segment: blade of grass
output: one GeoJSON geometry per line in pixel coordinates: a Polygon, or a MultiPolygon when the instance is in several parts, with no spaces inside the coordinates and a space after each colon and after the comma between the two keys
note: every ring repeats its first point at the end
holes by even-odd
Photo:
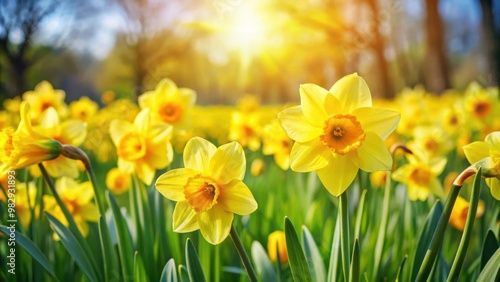
{"type": "Polygon", "coordinates": [[[330,259],[328,273],[327,281],[330,282],[335,282],[339,280],[339,277],[337,277],[339,260],[340,254],[340,221],[339,216],[340,218],[340,213],[338,213],[338,218],[335,224],[335,226],[330,255],[330,259]]]}
{"type": "Polygon", "coordinates": [[[101,216],[99,219],[98,228],[99,226],[99,235],[101,246],[102,251],[102,255],[104,259],[104,265],[105,277],[106,281],[110,281],[114,279],[119,279],[119,271],[118,260],[113,246],[111,240],[109,232],[105,218],[101,216]]]}
{"type": "Polygon", "coordinates": [[[309,267],[296,232],[290,220],[285,216],[285,227],[286,247],[289,259],[290,268],[292,273],[293,281],[312,281],[311,275],[309,269],[309,267]]]}
{"type": "Polygon", "coordinates": [[[140,282],[144,282],[149,281],[149,279],[141,257],[137,251],[136,251],[134,255],[134,281],[140,282]]]}
{"type": "Polygon", "coordinates": [[[187,264],[187,269],[190,281],[204,282],[205,280],[206,282],[205,277],[198,255],[194,246],[189,237],[186,241],[186,246],[185,248],[187,264]]]}
{"type": "Polygon", "coordinates": [[[359,277],[360,269],[360,264],[359,249],[359,245],[358,240],[356,237],[354,244],[352,257],[349,280],[351,282],[359,282],[360,280],[360,275],[359,277]]]}
{"type": "Polygon", "coordinates": [[[318,248],[310,232],[306,226],[302,226],[302,236],[305,254],[310,269],[311,275],[313,281],[326,281],[326,277],[325,268],[323,261],[318,248]]]}

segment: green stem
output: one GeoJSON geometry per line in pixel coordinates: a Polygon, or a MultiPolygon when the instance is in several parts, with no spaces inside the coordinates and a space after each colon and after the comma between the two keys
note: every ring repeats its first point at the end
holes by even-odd
{"type": "Polygon", "coordinates": [[[340,221],[341,235],[340,233],[341,248],[342,262],[344,277],[344,281],[349,281],[350,263],[350,248],[349,225],[348,206],[347,204],[348,200],[346,191],[340,195],[339,203],[340,213],[340,221]]]}
{"type": "Polygon", "coordinates": [[[477,210],[478,205],[479,201],[480,187],[480,183],[481,167],[477,173],[475,177],[473,186],[471,194],[470,205],[468,211],[464,232],[461,239],[457,253],[452,265],[447,281],[456,281],[457,279],[464,261],[467,250],[468,245],[472,236],[472,232],[477,210]]]}
{"type": "Polygon", "coordinates": [[[372,280],[376,282],[377,278],[383,251],[387,230],[387,226],[389,214],[390,195],[391,189],[391,171],[387,172],[382,208],[382,213],[381,217],[382,217],[379,230],[375,249],[374,262],[374,268],[372,280]]]}
{"type": "Polygon", "coordinates": [[[249,276],[250,280],[253,282],[257,282],[258,280],[252,265],[248,256],[236,231],[233,225],[232,227],[231,225],[230,236],[241,259],[246,271],[249,276]]]}
{"type": "Polygon", "coordinates": [[[454,183],[451,189],[446,200],[443,213],[440,218],[437,227],[423,261],[417,276],[416,281],[426,281],[437,257],[444,235],[452,210],[459,193],[462,185],[455,185],[454,183]]]}

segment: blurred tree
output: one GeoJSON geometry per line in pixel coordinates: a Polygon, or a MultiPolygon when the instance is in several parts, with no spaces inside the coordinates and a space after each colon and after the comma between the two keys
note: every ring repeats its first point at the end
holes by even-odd
{"type": "Polygon", "coordinates": [[[482,16],[482,38],[484,51],[486,55],[489,66],[488,66],[491,77],[489,83],[493,85],[498,85],[500,82],[500,28],[495,28],[495,22],[493,10],[493,0],[479,0],[481,6],[482,16]]]}
{"type": "Polygon", "coordinates": [[[425,22],[426,36],[426,54],[424,72],[426,89],[435,93],[439,93],[451,87],[450,82],[447,58],[445,52],[445,37],[442,19],[438,8],[439,4],[439,0],[425,0],[426,8],[426,18],[425,22]]]}

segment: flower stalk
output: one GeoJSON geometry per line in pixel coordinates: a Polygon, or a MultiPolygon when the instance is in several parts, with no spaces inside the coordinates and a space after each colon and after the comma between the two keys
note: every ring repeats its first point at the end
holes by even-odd
{"type": "Polygon", "coordinates": [[[350,263],[350,245],[349,228],[348,203],[347,193],[345,192],[340,195],[339,201],[340,221],[341,235],[340,233],[341,248],[342,264],[344,276],[344,281],[349,281],[350,263]]]}
{"type": "Polygon", "coordinates": [[[258,280],[252,265],[248,256],[238,235],[234,227],[235,226],[231,226],[230,232],[230,236],[240,257],[242,262],[249,277],[252,282],[257,282],[258,280]]]}

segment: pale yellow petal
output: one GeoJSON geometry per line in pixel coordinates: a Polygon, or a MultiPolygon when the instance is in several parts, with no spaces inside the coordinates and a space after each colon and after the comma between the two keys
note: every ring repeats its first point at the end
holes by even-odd
{"type": "Polygon", "coordinates": [[[43,162],[44,165],[48,173],[53,177],[67,176],[72,178],[76,178],[79,176],[79,172],[76,161],[65,157],[61,155],[55,159],[43,162]]]}
{"type": "Polygon", "coordinates": [[[199,229],[198,220],[198,214],[194,210],[188,203],[187,201],[181,201],[176,204],[174,209],[173,216],[173,231],[181,233],[191,232],[199,229]]]}
{"type": "Polygon", "coordinates": [[[395,130],[398,125],[401,116],[399,112],[391,110],[376,108],[366,107],[355,109],[352,113],[361,124],[364,131],[369,131],[374,133],[384,140],[395,130]]]}
{"type": "Polygon", "coordinates": [[[230,212],[224,210],[220,207],[216,205],[211,209],[205,212],[199,214],[198,222],[200,230],[204,238],[210,243],[214,245],[220,244],[226,239],[229,234],[234,216],[234,214],[230,212]]]}
{"type": "Polygon", "coordinates": [[[246,160],[244,152],[240,144],[236,142],[230,142],[232,143],[225,144],[221,146],[217,149],[212,157],[209,162],[209,175],[222,184],[226,184],[233,179],[237,179],[241,180],[244,178],[246,167],[246,160]]]}
{"type": "Polygon", "coordinates": [[[42,119],[40,124],[41,126],[42,127],[55,127],[59,125],[60,123],[59,116],[57,112],[53,107],[50,107],[44,111],[42,115],[42,119]]]}
{"type": "Polygon", "coordinates": [[[152,167],[158,169],[162,169],[168,166],[172,162],[173,158],[173,151],[171,143],[166,141],[159,143],[152,143],[148,146],[146,155],[144,158],[144,162],[149,164],[152,167]]]}
{"type": "Polygon", "coordinates": [[[319,137],[323,132],[322,127],[325,125],[321,125],[321,127],[316,127],[311,124],[306,120],[302,110],[301,106],[295,106],[284,110],[278,114],[278,119],[282,127],[287,134],[290,138],[296,141],[302,142],[306,142],[319,137]]]}
{"type": "Polygon", "coordinates": [[[165,124],[156,124],[150,128],[147,135],[150,140],[154,143],[165,143],[170,140],[171,140],[172,136],[173,127],[171,125],[165,124]]]}
{"type": "Polygon", "coordinates": [[[487,135],[485,139],[486,142],[492,145],[497,148],[500,148],[500,131],[495,131],[497,132],[492,132],[487,135]]]}
{"type": "Polygon", "coordinates": [[[255,211],[258,206],[250,190],[242,181],[238,180],[233,180],[222,188],[221,187],[221,192],[217,200],[219,205],[226,211],[234,213],[241,215],[247,215],[255,211]]]}
{"type": "Polygon", "coordinates": [[[495,199],[500,201],[500,180],[497,178],[488,178],[487,177],[486,182],[490,189],[490,191],[492,195],[495,199]]]}
{"type": "Polygon", "coordinates": [[[71,145],[75,146],[79,146],[84,142],[87,135],[87,132],[86,125],[84,122],[77,120],[69,120],[62,123],[60,129],[61,136],[62,136],[66,139],[64,140],[69,140],[70,144],[71,145]]]}
{"type": "Polygon", "coordinates": [[[149,108],[145,108],[139,112],[134,121],[134,124],[136,128],[139,133],[145,135],[143,136],[147,136],[152,125],[151,117],[149,108]]]}
{"type": "Polygon", "coordinates": [[[194,90],[187,88],[179,88],[178,91],[179,94],[181,99],[182,100],[184,105],[190,107],[194,105],[196,101],[196,93],[194,90]]]}
{"type": "Polygon", "coordinates": [[[80,211],[82,215],[83,219],[84,219],[87,221],[96,222],[98,221],[100,216],[98,208],[93,204],[91,203],[89,203],[84,206],[80,207],[81,209],[80,211]]]}
{"type": "Polygon", "coordinates": [[[435,177],[433,177],[430,181],[429,185],[429,189],[432,193],[440,198],[444,199],[446,197],[446,193],[445,193],[443,188],[439,180],[435,177]]]}
{"type": "Polygon", "coordinates": [[[319,86],[312,84],[301,84],[300,87],[300,91],[301,105],[304,116],[307,121],[314,126],[319,127],[324,126],[324,122],[328,117],[327,113],[325,109],[325,101],[328,91],[319,86]]]}
{"type": "Polygon", "coordinates": [[[353,181],[356,176],[359,168],[355,165],[355,161],[351,159],[357,157],[353,154],[349,154],[345,156],[338,155],[334,155],[334,157],[327,166],[316,171],[322,183],[329,192],[333,195],[338,197],[346,190],[353,181]]]}
{"type": "Polygon", "coordinates": [[[293,170],[299,172],[307,172],[316,170],[320,169],[324,167],[328,164],[328,160],[332,158],[332,152],[326,145],[325,146],[319,138],[304,143],[300,142],[295,142],[290,153],[290,165],[293,170]]]}
{"type": "Polygon", "coordinates": [[[155,88],[155,99],[157,99],[165,97],[174,94],[177,90],[177,86],[171,79],[165,78],[159,82],[155,88]]]}
{"type": "Polygon", "coordinates": [[[185,147],[183,156],[184,162],[184,166],[187,168],[193,169],[201,172],[206,171],[209,167],[210,160],[215,153],[217,149],[217,147],[208,141],[202,138],[198,137],[194,137],[188,141],[185,147]]]}
{"type": "Polygon", "coordinates": [[[363,107],[371,107],[372,105],[371,94],[367,84],[366,83],[363,78],[362,78],[355,73],[353,74],[347,75],[342,78],[335,83],[329,91],[338,98],[342,106],[343,113],[351,113],[355,109],[363,107]]]}
{"type": "Polygon", "coordinates": [[[148,91],[139,96],[138,101],[138,103],[141,109],[148,108],[154,108],[154,91],[148,91]]]}
{"type": "Polygon", "coordinates": [[[393,161],[391,156],[384,142],[377,134],[370,132],[366,132],[366,137],[361,146],[357,150],[358,155],[359,159],[359,167],[363,170],[367,172],[371,172],[383,170],[390,170],[393,161]]]}
{"type": "Polygon", "coordinates": [[[135,166],[133,162],[130,162],[120,158],[118,160],[118,167],[124,172],[128,174],[130,174],[134,173],[135,169],[135,166]]]}
{"type": "Polygon", "coordinates": [[[342,113],[342,106],[339,100],[332,94],[328,92],[325,98],[324,107],[326,112],[329,116],[342,113]]]}
{"type": "Polygon", "coordinates": [[[447,159],[443,157],[439,158],[434,158],[429,161],[429,165],[432,173],[435,175],[440,175],[443,171],[445,168],[447,161],[447,159]]]}
{"type": "Polygon", "coordinates": [[[135,166],[135,172],[139,179],[144,183],[148,185],[150,185],[151,184],[156,172],[156,169],[154,168],[148,163],[141,161],[142,162],[137,162],[135,166]]]}
{"type": "Polygon", "coordinates": [[[489,157],[490,150],[494,147],[489,143],[482,141],[477,141],[470,144],[463,146],[463,149],[465,154],[468,161],[472,164],[486,157],[489,157]]]}
{"type": "Polygon", "coordinates": [[[185,201],[184,188],[188,181],[188,178],[193,177],[200,172],[186,168],[180,168],[171,170],[161,175],[156,181],[155,185],[157,190],[165,197],[170,200],[175,201],[185,201]]]}
{"type": "Polygon", "coordinates": [[[110,122],[109,133],[110,131],[110,136],[112,140],[116,147],[118,145],[122,137],[127,133],[128,133],[134,129],[134,126],[130,122],[122,120],[113,120],[110,122]]]}

